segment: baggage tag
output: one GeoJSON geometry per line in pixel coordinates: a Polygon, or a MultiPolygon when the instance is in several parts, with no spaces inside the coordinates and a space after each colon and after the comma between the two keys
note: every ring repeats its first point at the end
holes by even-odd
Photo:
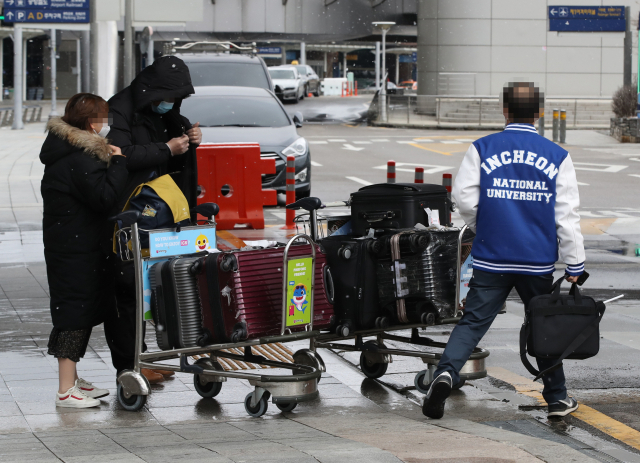
{"type": "Polygon", "coordinates": [[[424,209],[427,214],[428,218],[428,225],[429,227],[434,226],[438,228],[441,226],[439,218],[439,210],[431,210],[430,208],[426,208],[424,209]]]}
{"type": "Polygon", "coordinates": [[[406,276],[406,263],[398,261],[394,261],[393,265],[391,269],[394,274],[394,281],[396,285],[396,297],[401,298],[405,297],[409,292],[407,285],[408,280],[406,276]]]}

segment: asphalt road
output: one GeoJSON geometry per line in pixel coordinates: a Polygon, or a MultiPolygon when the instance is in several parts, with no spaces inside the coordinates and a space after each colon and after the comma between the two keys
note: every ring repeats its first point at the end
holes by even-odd
{"type": "MultiPolygon", "coordinates": [[[[593,275],[583,291],[601,298],[626,292],[628,298],[610,306],[601,326],[601,352],[597,357],[584,361],[565,361],[568,388],[581,402],[640,432],[640,330],[640,257],[635,256],[640,244],[640,148],[636,145],[621,145],[603,132],[589,131],[569,131],[565,147],[572,155],[580,185],[582,225],[588,254],[587,269],[593,275]]],[[[425,182],[441,183],[443,172],[456,173],[465,152],[472,141],[491,132],[481,131],[424,130],[367,127],[356,121],[363,115],[357,111],[359,101],[331,100],[320,98],[286,106],[288,111],[300,110],[307,120],[317,120],[317,114],[340,115],[351,112],[352,120],[335,121],[341,117],[327,117],[335,123],[308,123],[298,131],[309,140],[312,156],[312,195],[320,197],[324,202],[343,200],[364,184],[386,182],[386,161],[396,160],[398,182],[412,182],[414,167],[425,167],[425,182]]],[[[520,362],[518,354],[518,334],[523,317],[523,308],[515,294],[510,298],[507,315],[501,315],[480,346],[490,349],[489,366],[499,366],[524,377],[530,377],[520,362]]],[[[549,422],[540,411],[530,411],[536,418],[562,432],[588,439],[614,441],[611,435],[600,431],[594,425],[572,418],[559,422],[549,422]]],[[[395,381],[399,389],[411,385],[412,375],[400,374],[395,381]]],[[[623,452],[617,454],[620,461],[640,461],[640,456],[623,452]]],[[[464,387],[459,398],[464,405],[466,393],[472,401],[474,392],[464,387]]],[[[479,422],[491,420],[476,409],[472,413],[479,422]]],[[[513,420],[522,413],[523,408],[513,404],[513,420]]]]}

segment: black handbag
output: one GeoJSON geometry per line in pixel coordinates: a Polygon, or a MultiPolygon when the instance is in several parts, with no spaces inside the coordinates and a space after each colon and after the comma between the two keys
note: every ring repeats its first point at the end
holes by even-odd
{"type": "Polygon", "coordinates": [[[563,277],[554,283],[550,294],[541,295],[532,298],[525,311],[525,320],[520,332],[520,356],[523,364],[531,374],[535,375],[535,381],[560,367],[564,359],[586,359],[597,355],[599,348],[599,325],[606,308],[604,302],[598,302],[590,297],[581,295],[577,285],[573,284],[568,295],[560,294],[560,288],[563,277]],[[535,369],[527,358],[527,352],[531,357],[557,359],[554,365],[542,371],[535,369]]]}

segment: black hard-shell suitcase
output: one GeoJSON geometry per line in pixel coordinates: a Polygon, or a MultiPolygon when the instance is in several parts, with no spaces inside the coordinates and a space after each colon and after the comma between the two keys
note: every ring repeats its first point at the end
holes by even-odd
{"type": "Polygon", "coordinates": [[[378,184],[366,186],[351,195],[350,201],[351,207],[352,233],[357,236],[365,235],[370,228],[379,229],[398,229],[414,227],[418,223],[428,225],[428,216],[425,209],[437,210],[441,225],[448,225],[451,205],[446,188],[442,185],[430,184],[397,183],[395,184],[378,184]]]}
{"type": "Polygon", "coordinates": [[[382,252],[377,269],[377,278],[380,304],[395,314],[401,322],[421,323],[455,317],[457,310],[455,306],[456,295],[457,261],[459,229],[455,228],[416,230],[400,230],[380,238],[382,252]],[[398,236],[396,247],[399,252],[394,256],[391,251],[394,235],[398,236]],[[402,298],[407,320],[403,320],[398,302],[402,298]],[[433,313],[433,318],[428,316],[433,313]]]}
{"type": "Polygon", "coordinates": [[[376,252],[381,243],[375,239],[357,239],[350,235],[339,235],[326,237],[320,242],[327,254],[328,263],[332,273],[334,285],[334,308],[336,319],[336,333],[344,337],[354,331],[388,326],[390,322],[388,314],[379,307],[378,294],[376,283],[376,267],[377,263],[376,252]]]}
{"type": "Polygon", "coordinates": [[[195,347],[199,338],[203,335],[201,305],[196,278],[189,270],[194,263],[201,258],[203,254],[199,254],[188,257],[177,257],[154,265],[149,269],[150,283],[152,289],[151,302],[151,310],[155,326],[156,338],[159,348],[163,350],[178,348],[195,347]]]}

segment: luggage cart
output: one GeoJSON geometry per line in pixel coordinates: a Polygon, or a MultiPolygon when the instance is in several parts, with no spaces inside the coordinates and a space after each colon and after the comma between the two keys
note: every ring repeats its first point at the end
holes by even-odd
{"type": "MultiPolygon", "coordinates": [[[[469,252],[463,252],[463,248],[470,252],[471,243],[467,241],[471,232],[465,224],[460,230],[458,237],[456,288],[456,316],[437,320],[430,316],[426,324],[406,324],[353,332],[344,337],[334,333],[320,335],[311,339],[310,351],[314,352],[319,348],[335,349],[352,352],[361,352],[360,361],[361,371],[368,377],[374,379],[382,377],[386,372],[394,356],[401,356],[419,358],[427,365],[427,369],[418,372],[413,380],[417,390],[426,393],[443,353],[431,350],[444,350],[446,343],[435,341],[420,334],[420,330],[425,330],[429,326],[457,324],[462,316],[464,302],[461,296],[461,285],[463,266],[468,265],[469,252]],[[390,349],[385,345],[384,340],[400,342],[427,348],[431,351],[425,351],[402,349],[390,349]],[[412,334],[408,337],[390,333],[410,329],[412,334]],[[356,341],[352,345],[341,342],[352,340],[356,341]]],[[[487,376],[485,360],[489,355],[489,350],[476,347],[460,372],[461,381],[452,388],[458,389],[464,385],[467,380],[479,379],[487,376]]],[[[317,210],[306,210],[310,213],[298,217],[295,224],[300,227],[314,239],[325,236],[326,219],[317,215],[317,210]]],[[[349,203],[340,201],[317,207],[344,207],[349,203]]]]}
{"type": "MultiPolygon", "coordinates": [[[[313,400],[318,396],[317,385],[325,366],[309,349],[301,349],[293,354],[293,364],[270,360],[252,353],[251,347],[265,344],[289,342],[313,338],[321,333],[313,330],[313,311],[309,323],[304,326],[305,331],[293,331],[283,323],[281,334],[253,340],[150,352],[142,352],[146,320],[144,306],[143,265],[161,258],[143,257],[140,242],[140,232],[148,232],[138,228],[139,212],[130,210],[113,217],[122,225],[115,235],[123,261],[133,261],[135,276],[136,298],[136,330],[134,368],[120,373],[117,378],[117,398],[124,410],[137,411],[143,407],[151,390],[149,382],[140,372],[142,368],[167,370],[193,374],[196,392],[203,398],[212,398],[219,394],[223,383],[229,378],[246,379],[255,388],[244,400],[245,409],[250,416],[260,417],[267,411],[269,398],[283,412],[292,411],[298,403],[313,400]],[[223,358],[277,368],[291,370],[292,375],[257,374],[224,370],[216,358],[223,358]],[[244,348],[244,355],[222,351],[230,348],[244,348]],[[193,363],[189,363],[189,356],[209,354],[209,358],[200,358],[193,363]],[[179,358],[179,365],[161,363],[179,358]]],[[[312,258],[311,273],[313,277],[313,263],[315,259],[315,248],[310,236],[298,234],[288,241],[284,254],[284,286],[286,281],[289,247],[300,238],[311,244],[312,255],[303,257],[312,258]]],[[[155,230],[151,233],[170,232],[180,240],[180,235],[197,227],[184,227],[180,229],[155,230]]],[[[212,210],[207,213],[202,204],[193,210],[208,217],[209,228],[215,227],[212,210]]],[[[283,298],[283,321],[286,319],[286,291],[283,298]]]]}

